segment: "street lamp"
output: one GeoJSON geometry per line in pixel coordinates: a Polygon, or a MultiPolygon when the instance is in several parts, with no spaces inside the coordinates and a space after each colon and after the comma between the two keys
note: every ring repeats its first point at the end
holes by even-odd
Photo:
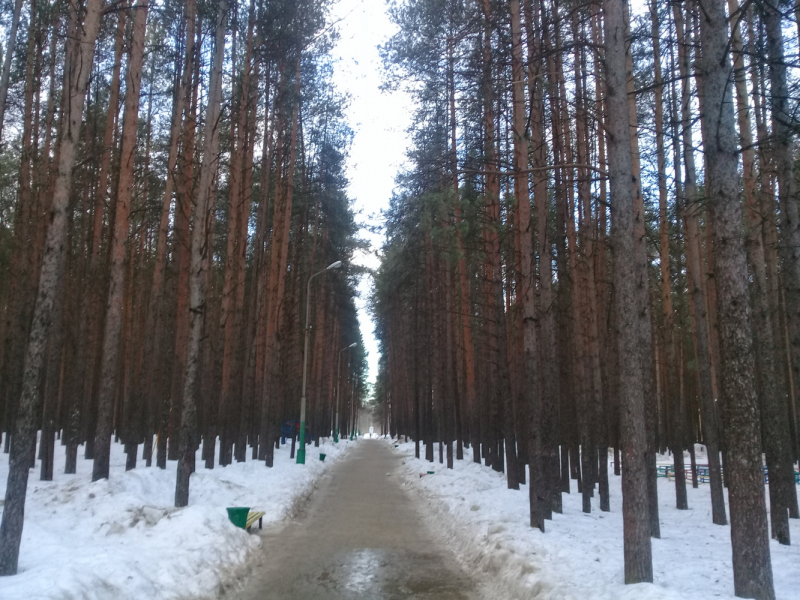
{"type": "Polygon", "coordinates": [[[350,441],[353,441],[354,437],[354,433],[357,424],[355,412],[355,397],[354,390],[355,386],[351,384],[350,389],[350,407],[351,411],[350,418],[350,441]]]}
{"type": "Polygon", "coordinates": [[[337,366],[337,375],[336,398],[336,405],[334,427],[334,442],[338,444],[339,424],[339,405],[340,383],[340,368],[341,354],[345,351],[355,347],[358,344],[354,342],[348,346],[339,351],[337,366]]]}
{"type": "Polygon", "coordinates": [[[325,269],[310,276],[308,280],[307,289],[306,324],[305,329],[303,375],[301,402],[300,429],[299,436],[299,445],[296,457],[296,464],[305,464],[305,437],[307,370],[310,323],[310,296],[311,282],[315,277],[333,269],[338,269],[342,267],[342,261],[337,261],[332,263],[325,269]]]}

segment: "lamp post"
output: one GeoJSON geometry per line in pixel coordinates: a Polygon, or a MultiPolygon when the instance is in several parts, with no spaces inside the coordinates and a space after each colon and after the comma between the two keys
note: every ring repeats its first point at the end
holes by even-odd
{"type": "Polygon", "coordinates": [[[296,464],[305,464],[305,437],[307,370],[310,323],[310,296],[311,282],[315,277],[333,269],[341,268],[342,262],[336,261],[324,269],[310,276],[308,280],[307,291],[306,322],[304,340],[304,351],[303,374],[300,421],[299,446],[296,455],[296,464]]]}
{"type": "Polygon", "coordinates": [[[355,406],[355,392],[354,387],[351,383],[350,390],[350,416],[349,420],[350,422],[350,441],[354,441],[354,431],[356,427],[355,406]]]}
{"type": "Polygon", "coordinates": [[[358,344],[354,342],[348,346],[339,351],[337,366],[337,375],[336,398],[336,403],[334,427],[334,442],[338,444],[339,426],[339,408],[340,378],[340,366],[341,356],[343,352],[356,346],[358,344]]]}

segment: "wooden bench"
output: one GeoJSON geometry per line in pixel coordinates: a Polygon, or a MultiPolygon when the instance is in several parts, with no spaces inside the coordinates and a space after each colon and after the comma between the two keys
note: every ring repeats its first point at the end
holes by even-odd
{"type": "Polygon", "coordinates": [[[248,530],[257,520],[259,524],[259,529],[262,529],[262,519],[266,512],[249,511],[245,526],[245,530],[248,530]]]}

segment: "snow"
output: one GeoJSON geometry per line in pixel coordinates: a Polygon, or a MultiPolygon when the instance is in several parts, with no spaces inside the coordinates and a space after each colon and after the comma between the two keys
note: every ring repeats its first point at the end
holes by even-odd
{"type": "MultiPolygon", "coordinates": [[[[261,544],[261,538],[231,525],[224,507],[246,506],[266,512],[265,525],[289,518],[314,488],[317,479],[353,445],[345,439],[337,445],[325,442],[318,448],[308,447],[306,466],[295,465],[286,446],[275,452],[275,468],[267,469],[258,460],[205,470],[198,451],[198,471],[191,478],[190,505],[182,510],[173,508],[176,463],[170,461],[166,470],[142,466],[127,473],[122,445],[112,444],[111,479],[91,483],[92,462],[79,459],[77,475],[63,475],[64,449],[58,444],[54,482],[38,482],[38,467],[31,471],[18,575],[0,578],[1,599],[129,599],[213,598],[231,588],[253,567],[248,559],[261,544]],[[328,454],[324,463],[318,459],[319,452],[328,454]]],[[[548,521],[545,535],[530,527],[527,485],[517,491],[507,490],[505,476],[472,462],[471,450],[449,471],[442,464],[413,459],[413,442],[394,449],[404,458],[400,474],[404,486],[421,509],[426,526],[451,549],[472,573],[481,573],[493,583],[484,598],[513,599],[669,600],[718,598],[733,599],[730,528],[712,525],[708,484],[688,489],[690,510],[678,512],[674,507],[674,482],[658,479],[662,539],[652,541],[655,583],[624,586],[620,478],[610,475],[611,513],[601,513],[594,498],[592,514],[584,514],[574,480],[571,494],[563,494],[564,513],[548,521]]],[[[790,521],[794,547],[770,543],[777,598],[800,598],[800,521],[790,521]]],[[[0,496],[4,494],[9,456],[0,453],[0,496]]],[[[698,447],[698,463],[706,462],[698,447]]]]}
{"type": "MultiPolygon", "coordinates": [[[[529,499],[527,486],[521,486],[520,491],[508,490],[504,475],[472,462],[472,451],[464,448],[464,461],[455,461],[453,471],[438,463],[414,459],[414,442],[398,444],[395,450],[404,457],[401,473],[404,487],[417,499],[427,526],[452,549],[470,572],[481,572],[495,583],[496,597],[506,599],[677,600],[681,599],[734,598],[729,527],[712,524],[709,485],[703,484],[694,490],[688,482],[689,511],[678,511],[675,507],[674,482],[658,478],[659,506],[662,539],[653,539],[654,584],[624,585],[621,498],[621,478],[610,473],[611,513],[599,511],[599,497],[595,493],[591,514],[584,514],[575,480],[570,494],[563,494],[563,514],[554,514],[545,534],[529,526],[529,499]]],[[[777,599],[800,598],[800,522],[791,519],[791,533],[794,545],[787,547],[772,541],[770,546],[777,599]]],[[[698,451],[698,463],[705,463],[704,457],[698,451]]],[[[660,457],[663,462],[672,463],[667,457],[660,457]]]]}
{"type": "MultiPolygon", "coordinates": [[[[266,512],[264,526],[292,516],[296,506],[313,491],[317,478],[346,453],[351,443],[343,441],[338,444],[322,443],[319,448],[308,446],[305,466],[296,465],[287,446],[275,451],[274,468],[268,469],[258,460],[205,470],[198,450],[196,473],[191,476],[189,506],[178,510],[173,507],[177,463],[169,460],[167,469],[146,468],[141,460],[138,468],[125,472],[125,456],[122,445],[112,443],[110,479],[91,483],[92,462],[79,457],[76,475],[64,475],[64,447],[57,442],[54,482],[39,482],[39,462],[30,474],[18,575],[0,578],[0,596],[3,600],[28,599],[152,599],[216,597],[248,572],[250,554],[261,545],[260,537],[231,525],[225,507],[245,506],[266,512]],[[319,453],[327,453],[325,462],[319,461],[319,453]]],[[[0,499],[4,496],[8,470],[8,454],[0,454],[0,499]]]]}

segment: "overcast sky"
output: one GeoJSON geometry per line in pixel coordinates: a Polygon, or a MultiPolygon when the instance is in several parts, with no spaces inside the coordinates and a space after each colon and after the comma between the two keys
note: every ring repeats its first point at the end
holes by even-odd
{"type": "MultiPolygon", "coordinates": [[[[338,25],[341,39],[332,55],[339,60],[334,78],[340,90],[348,92],[352,98],[349,113],[349,122],[355,133],[348,166],[349,195],[354,200],[359,222],[377,223],[381,209],[388,207],[394,185],[395,176],[404,161],[407,145],[406,130],[410,122],[411,101],[404,92],[383,93],[379,90],[381,83],[381,63],[377,46],[384,43],[396,30],[385,13],[385,0],[339,0],[333,11],[333,20],[343,19],[338,25]]],[[[366,307],[372,284],[371,278],[364,278],[359,289],[360,296],[357,300],[361,330],[369,357],[369,380],[373,382],[377,374],[378,354],[377,343],[373,335],[373,325],[366,307]]],[[[362,231],[361,235],[372,243],[372,252],[357,255],[356,263],[375,269],[379,262],[376,253],[380,246],[381,238],[362,231]]]]}

